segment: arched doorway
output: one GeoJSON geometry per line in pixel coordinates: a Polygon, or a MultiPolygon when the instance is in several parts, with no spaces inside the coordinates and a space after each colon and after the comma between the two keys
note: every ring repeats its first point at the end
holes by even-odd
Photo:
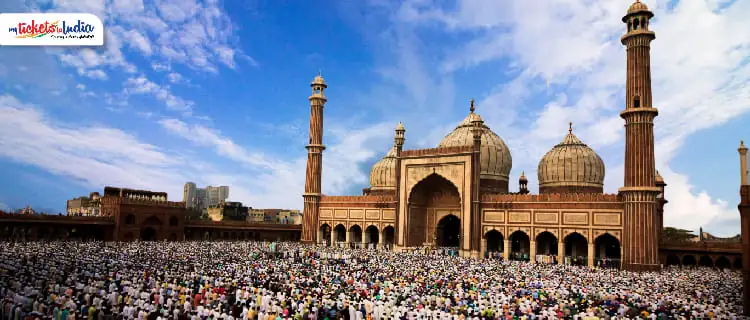
{"type": "Polygon", "coordinates": [[[722,256],[718,258],[717,259],[715,265],[718,268],[724,269],[732,267],[731,266],[730,260],[727,257],[723,256],[722,256]]]}
{"type": "Polygon", "coordinates": [[[395,231],[393,226],[386,226],[383,230],[384,244],[387,249],[391,249],[393,245],[395,240],[395,231]]]}
{"type": "Polygon", "coordinates": [[[349,228],[350,235],[350,239],[349,237],[350,246],[357,247],[361,247],[362,240],[363,234],[362,228],[358,225],[354,225],[349,228]]]}
{"type": "Polygon", "coordinates": [[[504,239],[503,234],[496,230],[490,230],[485,234],[486,248],[486,257],[495,258],[499,258],[504,248],[504,239]]]}
{"type": "Polygon", "coordinates": [[[697,262],[694,256],[690,255],[687,255],[683,257],[683,262],[681,263],[685,266],[694,266],[698,263],[697,262]]]}
{"type": "Polygon", "coordinates": [[[620,266],[621,252],[620,243],[618,239],[608,233],[604,233],[595,239],[594,247],[595,259],[596,259],[595,264],[599,266],[606,267],[619,268],[620,266]]]}
{"type": "Polygon", "coordinates": [[[437,246],[444,247],[459,247],[460,231],[460,219],[454,215],[447,215],[441,219],[438,223],[436,233],[436,242],[437,246]]]}
{"type": "Polygon", "coordinates": [[[326,223],[322,225],[321,225],[319,229],[318,238],[318,243],[323,245],[327,245],[330,246],[331,244],[329,243],[331,239],[331,227],[326,223]]]}
{"type": "Polygon", "coordinates": [[[537,235],[536,240],[536,255],[538,256],[535,261],[541,263],[553,263],[558,253],[558,240],[551,232],[545,231],[537,235]]]}
{"type": "Polygon", "coordinates": [[[459,247],[460,224],[461,200],[458,190],[452,182],[437,174],[433,173],[416,184],[409,193],[408,204],[407,227],[404,234],[408,246],[421,246],[427,243],[433,243],[441,245],[437,238],[442,236],[441,240],[443,244],[449,244],[453,247],[459,247]],[[444,234],[447,229],[437,230],[444,218],[437,213],[446,211],[453,214],[456,220],[444,221],[452,223],[458,221],[458,228],[447,230],[455,233],[449,235],[444,234]]]}
{"type": "Polygon", "coordinates": [[[519,230],[512,233],[509,238],[511,246],[510,256],[509,259],[514,260],[528,261],[530,252],[530,241],[529,236],[524,232],[519,230]]]}
{"type": "Polygon", "coordinates": [[[666,265],[669,266],[678,266],[680,265],[680,261],[679,257],[673,254],[671,254],[666,257],[666,265]]]}
{"type": "Polygon", "coordinates": [[[699,260],[699,265],[703,267],[713,267],[713,260],[708,256],[702,256],[699,260]]]}
{"type": "Polygon", "coordinates": [[[379,243],[379,233],[377,227],[373,225],[371,225],[366,228],[365,233],[365,242],[367,246],[367,248],[371,248],[372,249],[376,248],[379,243]]]}
{"type": "Polygon", "coordinates": [[[346,228],[341,223],[334,228],[334,241],[338,243],[344,243],[346,240],[346,228]]]}
{"type": "Polygon", "coordinates": [[[578,265],[586,265],[588,257],[588,250],[587,241],[585,237],[579,233],[575,232],[567,235],[564,239],[565,257],[565,264],[578,265]]]}
{"type": "Polygon", "coordinates": [[[146,227],[141,229],[140,240],[143,241],[155,241],[156,239],[156,231],[154,228],[150,227],[146,227]]]}

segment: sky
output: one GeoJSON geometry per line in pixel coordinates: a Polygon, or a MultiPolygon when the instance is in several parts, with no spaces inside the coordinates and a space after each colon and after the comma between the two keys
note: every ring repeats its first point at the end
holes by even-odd
{"type": "MultiPolygon", "coordinates": [[[[568,122],[573,122],[573,132],[599,154],[606,163],[605,191],[614,194],[623,183],[624,123],[618,113],[624,108],[625,52],[619,40],[626,27],[621,20],[632,0],[399,0],[325,1],[259,0],[10,0],[0,2],[0,12],[80,12],[96,14],[105,24],[105,44],[102,48],[0,47],[0,197],[0,210],[30,206],[48,212],[65,212],[65,201],[110,186],[166,191],[170,200],[181,201],[184,182],[230,186],[230,199],[257,208],[302,208],[311,80],[321,71],[328,84],[324,123],[323,192],[329,195],[357,195],[367,186],[370,167],[390,149],[398,120],[406,126],[406,149],[433,148],[466,116],[472,97],[487,125],[505,141],[512,153],[511,191],[518,190],[517,178],[523,170],[529,179],[529,190],[537,191],[536,168],[541,157],[567,134],[568,122]]],[[[652,0],[645,2],[656,14],[650,26],[657,34],[651,48],[654,105],[660,113],[655,122],[657,168],[667,183],[665,225],[729,236],[738,234],[739,140],[750,139],[750,31],[744,17],[750,10],[750,0],[652,0]]]]}

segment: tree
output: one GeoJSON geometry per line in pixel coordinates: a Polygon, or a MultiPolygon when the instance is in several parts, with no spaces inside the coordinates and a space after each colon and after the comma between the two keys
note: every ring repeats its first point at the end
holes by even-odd
{"type": "Polygon", "coordinates": [[[663,239],[666,241],[671,241],[682,242],[689,241],[696,237],[691,230],[680,229],[672,227],[665,227],[662,233],[663,239]]]}

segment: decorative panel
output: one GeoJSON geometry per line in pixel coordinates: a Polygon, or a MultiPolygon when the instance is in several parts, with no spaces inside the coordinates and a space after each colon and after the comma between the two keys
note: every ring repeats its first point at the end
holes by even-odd
{"type": "Polygon", "coordinates": [[[383,219],[388,220],[395,220],[395,210],[391,209],[387,209],[389,210],[384,210],[382,211],[383,219]]]}
{"type": "Polygon", "coordinates": [[[563,215],[563,224],[570,225],[588,225],[588,213],[586,212],[564,212],[563,215]]]}
{"type": "Polygon", "coordinates": [[[594,225],[599,225],[618,226],[621,224],[620,220],[622,215],[618,213],[594,213],[594,225]]]}
{"type": "Polygon", "coordinates": [[[490,222],[505,222],[505,212],[503,211],[484,211],[484,220],[490,222]]]}
{"type": "Polygon", "coordinates": [[[512,211],[508,213],[508,221],[511,223],[530,223],[531,221],[530,212],[527,211],[525,212],[512,211]]]}
{"type": "Polygon", "coordinates": [[[365,211],[366,219],[369,219],[376,220],[380,218],[380,214],[379,210],[375,209],[368,209],[365,211]]]}
{"type": "Polygon", "coordinates": [[[335,209],[335,217],[338,218],[347,218],[348,214],[347,215],[348,210],[346,209],[335,209]]]}
{"type": "Polygon", "coordinates": [[[538,211],[534,213],[535,221],[535,223],[550,224],[557,224],[559,223],[558,212],[538,212],[538,211]]]}
{"type": "Polygon", "coordinates": [[[352,219],[362,219],[364,214],[363,215],[364,211],[363,209],[350,209],[349,212],[349,218],[352,219]]]}
{"type": "Polygon", "coordinates": [[[322,209],[321,207],[320,212],[320,217],[332,217],[332,210],[330,209],[322,209]]]}

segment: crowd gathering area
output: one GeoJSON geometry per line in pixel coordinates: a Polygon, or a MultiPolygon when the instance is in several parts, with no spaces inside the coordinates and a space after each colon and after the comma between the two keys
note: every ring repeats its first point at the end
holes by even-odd
{"type": "Polygon", "coordinates": [[[691,319],[741,319],[741,274],[736,271],[700,267],[686,268],[668,267],[659,272],[635,273],[611,269],[426,254],[418,252],[398,253],[368,249],[340,249],[293,243],[275,243],[244,241],[225,242],[196,241],[192,242],[0,242],[0,315],[3,320],[38,319],[71,320],[75,319],[98,320],[129,319],[145,320],[333,319],[691,319]]]}

